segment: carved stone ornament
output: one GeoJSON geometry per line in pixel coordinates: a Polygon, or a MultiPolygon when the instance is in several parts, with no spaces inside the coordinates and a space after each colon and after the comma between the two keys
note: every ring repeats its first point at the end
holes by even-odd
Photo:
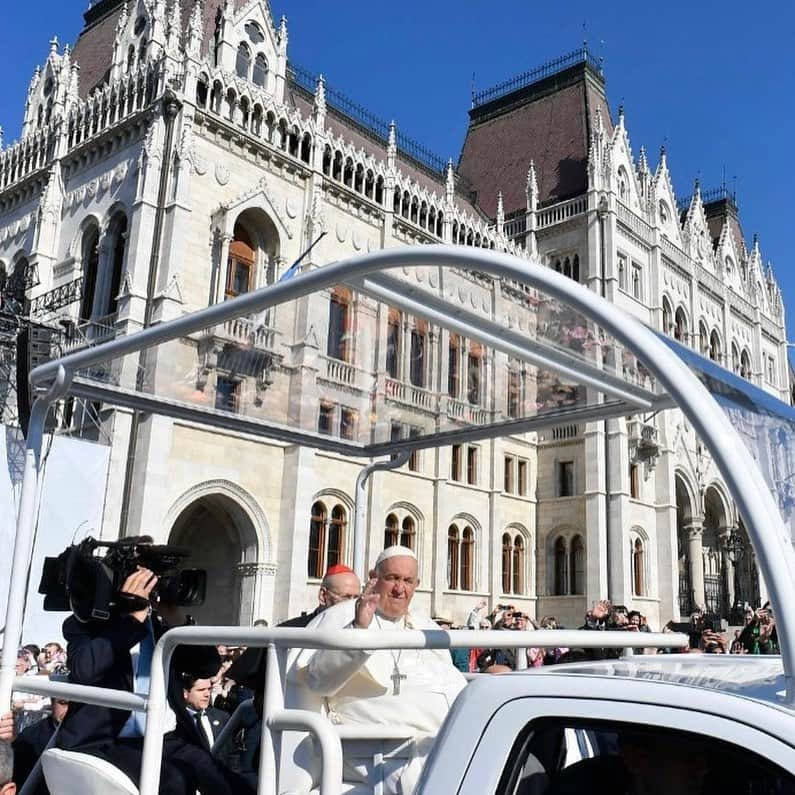
{"type": "Polygon", "coordinates": [[[193,154],[193,164],[195,173],[200,176],[204,176],[207,172],[208,169],[206,160],[197,154],[193,154]]]}
{"type": "Polygon", "coordinates": [[[278,570],[278,564],[265,562],[243,562],[236,565],[237,571],[241,577],[248,577],[260,575],[275,576],[278,570]]]}
{"type": "Polygon", "coordinates": [[[221,163],[217,163],[215,167],[215,178],[219,185],[224,186],[228,184],[230,179],[230,173],[228,168],[221,163]]]}

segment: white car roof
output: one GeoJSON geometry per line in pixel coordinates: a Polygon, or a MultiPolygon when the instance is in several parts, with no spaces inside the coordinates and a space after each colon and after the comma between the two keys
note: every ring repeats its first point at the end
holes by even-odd
{"type": "MultiPolygon", "coordinates": [[[[518,698],[596,699],[633,704],[646,704],[707,713],[762,727],[768,733],[792,745],[794,708],[783,701],[785,686],[782,659],[776,656],[710,655],[685,654],[681,655],[640,655],[635,658],[555,665],[498,675],[480,675],[462,693],[453,708],[455,712],[467,711],[467,723],[483,726],[500,706],[518,698]]],[[[572,718],[588,718],[587,712],[572,714],[572,718]]]]}

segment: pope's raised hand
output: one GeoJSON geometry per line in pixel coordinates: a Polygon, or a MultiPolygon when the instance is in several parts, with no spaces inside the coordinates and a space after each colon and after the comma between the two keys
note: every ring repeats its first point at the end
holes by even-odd
{"type": "Polygon", "coordinates": [[[355,609],[355,618],[353,623],[353,627],[365,629],[368,628],[372,621],[378,606],[380,595],[375,592],[376,579],[370,579],[360,597],[356,600],[355,609]]]}

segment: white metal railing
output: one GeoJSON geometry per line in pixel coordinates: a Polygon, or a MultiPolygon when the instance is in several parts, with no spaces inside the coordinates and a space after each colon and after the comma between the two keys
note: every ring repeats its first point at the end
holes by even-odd
{"type": "Polygon", "coordinates": [[[542,229],[556,224],[561,223],[574,217],[585,213],[587,209],[587,197],[582,196],[556,204],[547,208],[538,211],[537,218],[537,229],[542,229]]]}
{"type": "MultiPolygon", "coordinates": [[[[633,633],[615,631],[541,630],[508,632],[493,630],[423,630],[377,632],[314,630],[303,628],[198,627],[172,628],[157,643],[152,661],[149,695],[60,682],[40,681],[32,677],[16,677],[12,689],[118,709],[144,711],[147,715],[139,795],[154,795],[158,792],[164,733],[167,713],[166,685],[173,652],[180,645],[224,644],[266,648],[267,656],[258,795],[277,795],[279,773],[276,756],[276,736],[284,731],[307,731],[317,740],[321,762],[319,791],[321,795],[339,795],[342,783],[342,739],[406,739],[413,734],[407,727],[353,726],[336,727],[319,714],[285,707],[285,672],[286,651],[292,648],[360,650],[486,648],[622,648],[629,656],[640,639],[633,633]]],[[[682,648],[688,645],[687,635],[671,633],[644,633],[642,647],[682,648]]],[[[214,747],[220,747],[223,734],[214,747]]]]}

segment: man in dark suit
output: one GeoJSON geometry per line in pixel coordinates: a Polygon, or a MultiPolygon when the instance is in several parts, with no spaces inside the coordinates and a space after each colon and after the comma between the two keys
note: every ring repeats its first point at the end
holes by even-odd
{"type": "MultiPolygon", "coordinates": [[[[27,780],[58,727],[62,722],[69,708],[69,702],[63,699],[52,698],[52,711],[47,717],[29,726],[19,734],[13,742],[14,756],[14,781],[20,790],[27,780]]],[[[49,795],[49,791],[43,778],[43,774],[39,773],[39,783],[33,791],[34,795],[49,795]]],[[[51,676],[49,681],[57,681],[56,676],[51,676]]]]}
{"type": "MultiPolygon", "coordinates": [[[[153,622],[149,608],[129,613],[113,613],[107,620],[82,622],[74,615],[65,621],[63,632],[68,644],[67,659],[71,682],[130,691],[148,691],[148,669],[145,664],[156,640],[169,627],[160,622],[153,622]],[[138,664],[134,675],[131,649],[139,643],[138,664]]],[[[137,784],[139,780],[143,742],[137,712],[73,703],[56,739],[57,747],[95,755],[112,763],[137,784]]],[[[170,704],[177,718],[177,727],[183,726],[181,734],[165,739],[159,791],[170,795],[226,795],[248,792],[245,784],[222,768],[200,744],[198,735],[190,736],[189,721],[182,699],[176,697],[174,667],[168,685],[170,704]]],[[[150,570],[140,568],[129,576],[120,590],[122,594],[147,601],[158,580],[150,570]]],[[[184,647],[188,656],[200,656],[202,652],[194,647],[184,647]]],[[[215,670],[220,666],[217,653],[213,647],[215,670]]]]}
{"type": "Polygon", "coordinates": [[[210,705],[212,682],[210,678],[199,678],[191,674],[185,673],[179,675],[182,685],[182,696],[187,714],[191,721],[191,731],[188,739],[196,743],[210,752],[216,740],[229,719],[229,715],[225,712],[210,705]]]}

